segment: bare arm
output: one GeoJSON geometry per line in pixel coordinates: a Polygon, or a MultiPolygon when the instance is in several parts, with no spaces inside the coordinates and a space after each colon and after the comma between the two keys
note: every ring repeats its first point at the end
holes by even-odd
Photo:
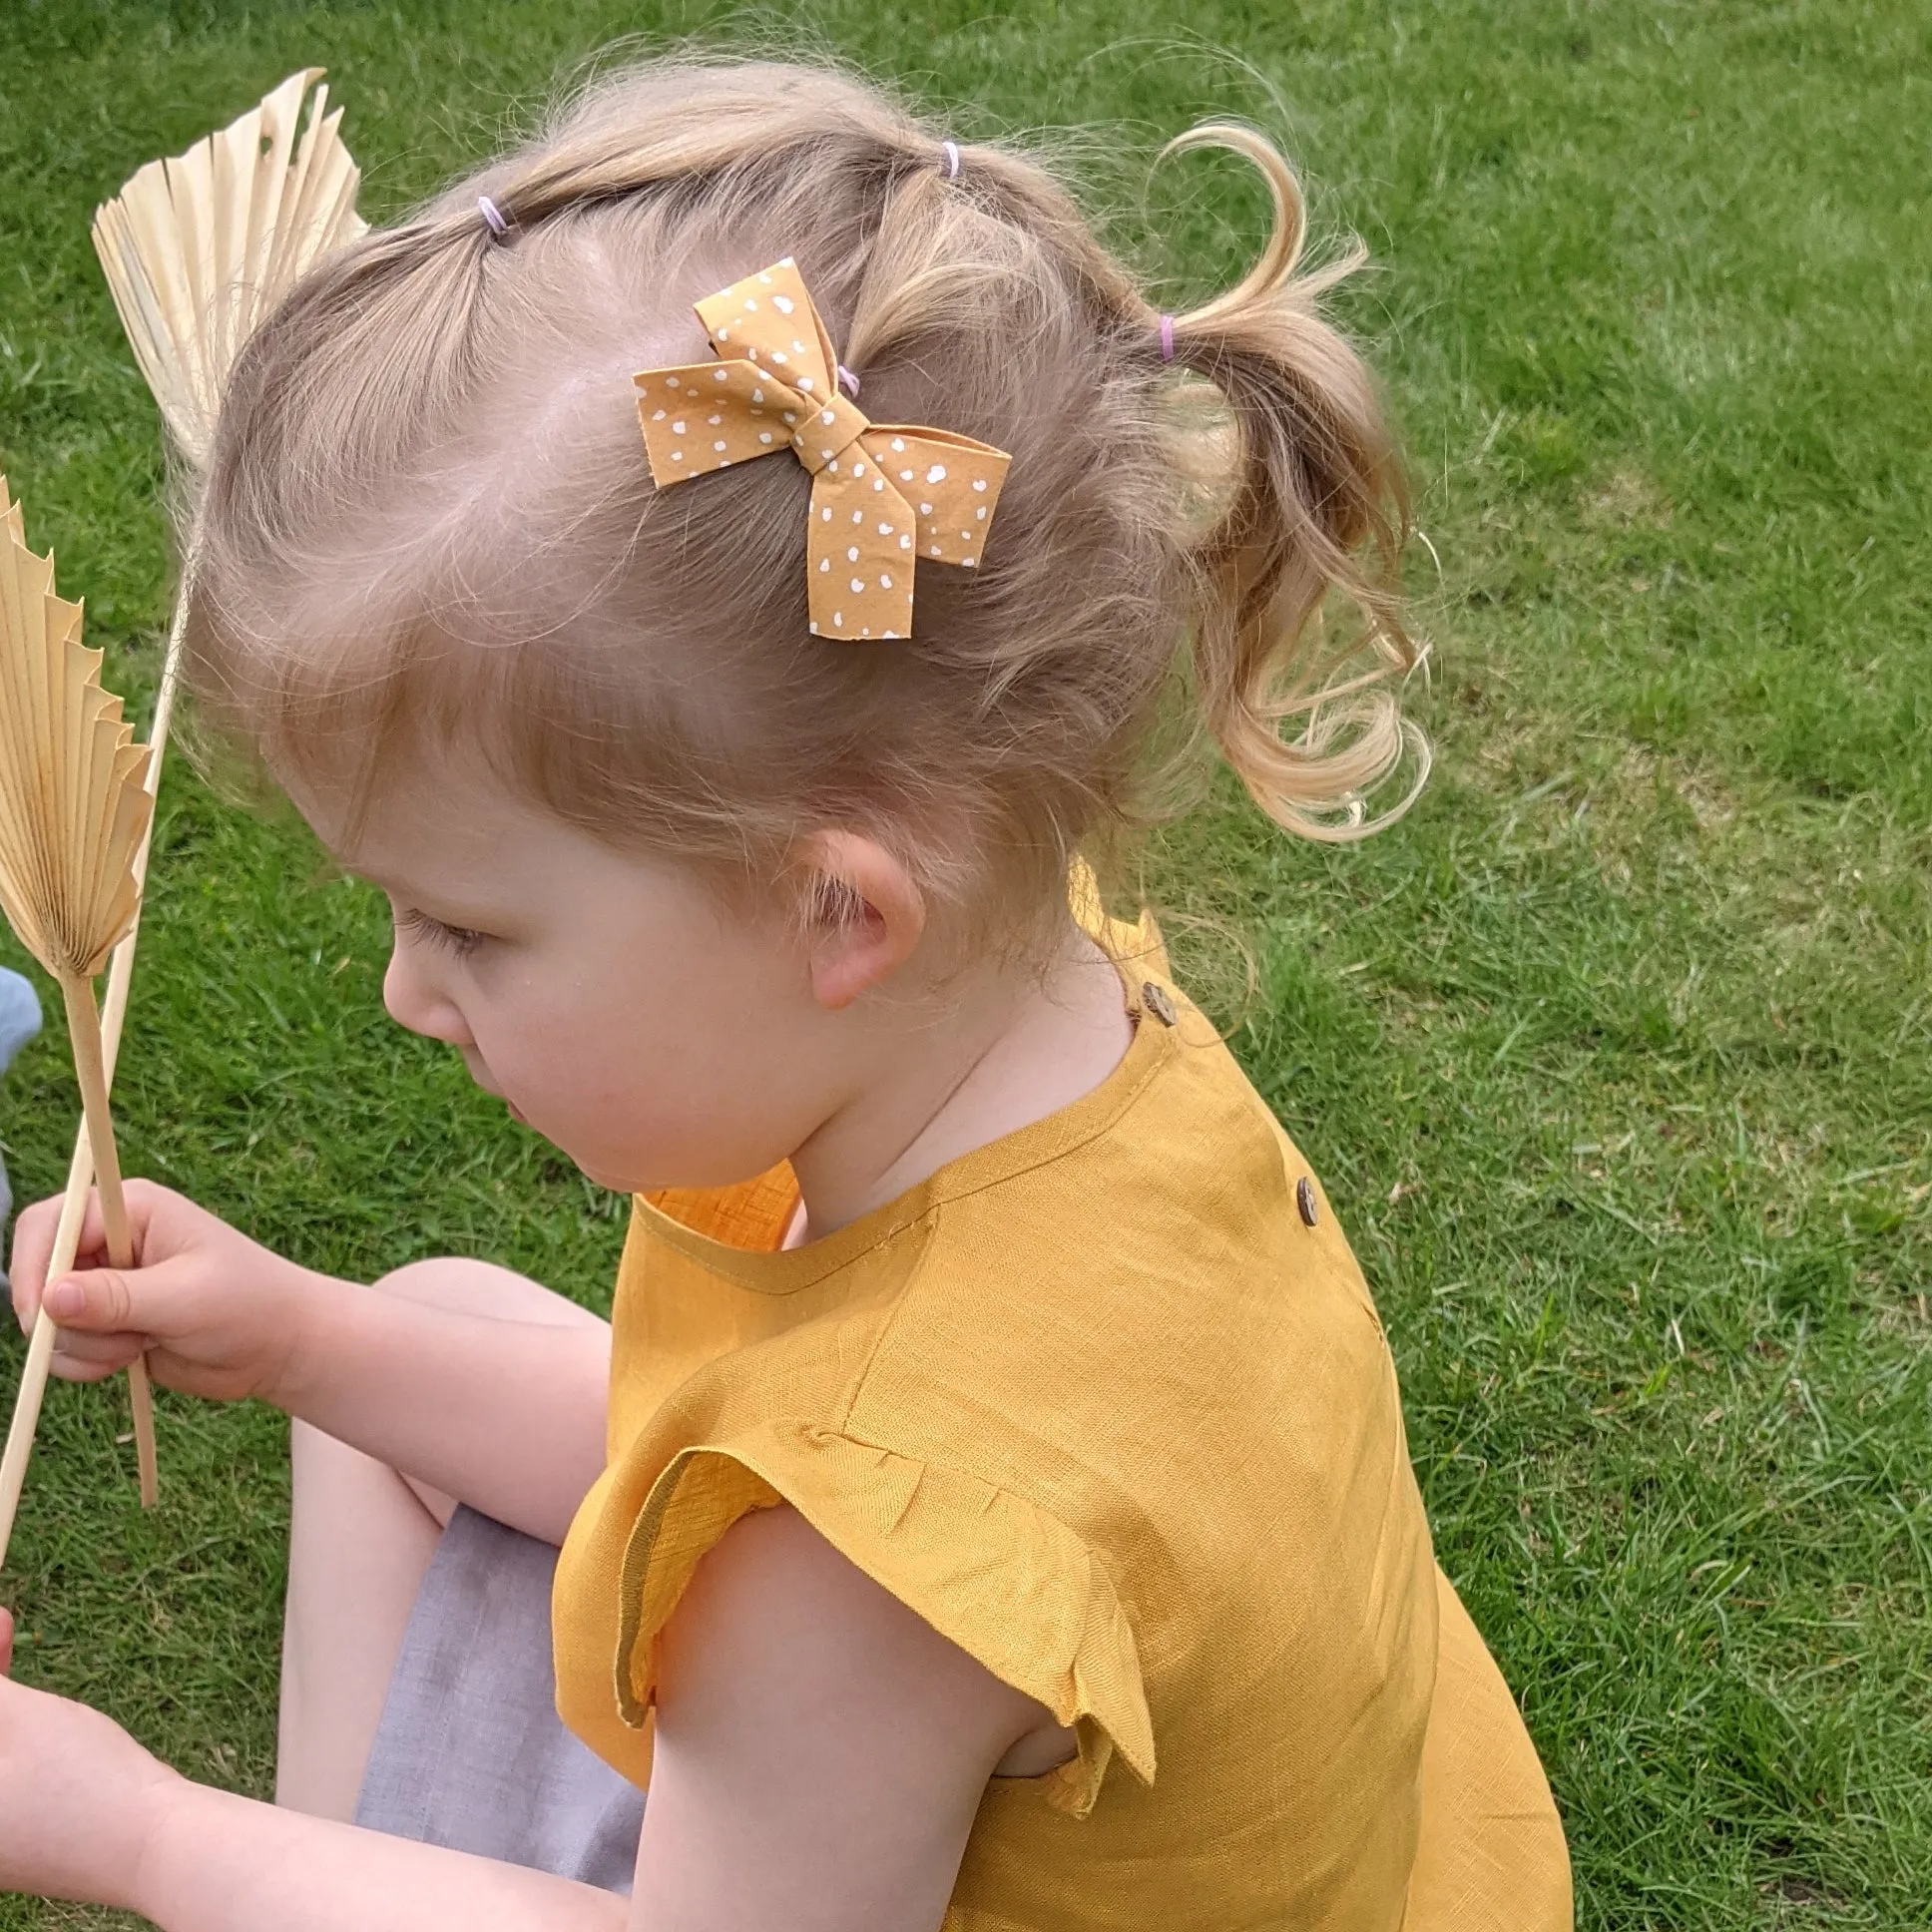
{"type": "Polygon", "coordinates": [[[997,1768],[1038,1770],[1071,1753],[1071,1741],[1043,1707],[997,1679],[839,1555],[796,1512],[783,1507],[743,1517],[699,1567],[662,1641],[653,1779],[638,1861],[636,1932],[936,1932],[988,1778],[997,1768]]]}
{"type": "Polygon", "coordinates": [[[166,1770],[107,1719],[85,1707],[0,1681],[0,1887],[124,1906],[173,1932],[936,1932],[989,1774],[1017,1753],[1056,1737],[1049,1713],[996,1679],[837,1555],[789,1509],[747,1517],[704,1560],[664,1639],[656,1758],[632,1901],[506,1865],[304,1816],[187,1783],[166,1770]]]}
{"type": "Polygon", "coordinates": [[[630,1921],[627,1901],[599,1889],[500,1862],[309,1816],[197,1785],[183,1785],[171,1799],[141,1861],[130,1903],[166,1932],[622,1932],[630,1921]]]}
{"type": "MultiPolygon", "coordinates": [[[[170,1190],[135,1181],[126,1190],[138,1265],[125,1271],[107,1267],[97,1201],[81,1233],[79,1271],[47,1283],[59,1203],[41,1203],[21,1214],[14,1241],[13,1294],[22,1326],[32,1326],[44,1291],[61,1330],[54,1371],[71,1379],[95,1379],[118,1370],[146,1347],[152,1371],[164,1385],[219,1401],[254,1397],[271,1402],[358,1449],[533,1536],[559,1544],[579,1503],[603,1468],[609,1329],[586,1313],[558,1320],[556,1299],[521,1281],[532,1301],[553,1303],[551,1319],[524,1321],[334,1279],[286,1260],[170,1190]]],[[[505,1271],[459,1262],[443,1266],[516,1280],[505,1271]]],[[[485,1281],[478,1280],[477,1302],[492,1303],[485,1281]]]]}

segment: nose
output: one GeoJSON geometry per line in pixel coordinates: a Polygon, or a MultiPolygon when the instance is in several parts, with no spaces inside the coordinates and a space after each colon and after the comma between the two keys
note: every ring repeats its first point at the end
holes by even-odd
{"type": "Polygon", "coordinates": [[[406,956],[403,946],[394,946],[382,985],[385,1008],[398,1025],[419,1035],[461,1048],[475,1046],[473,1036],[459,1008],[406,956]]]}

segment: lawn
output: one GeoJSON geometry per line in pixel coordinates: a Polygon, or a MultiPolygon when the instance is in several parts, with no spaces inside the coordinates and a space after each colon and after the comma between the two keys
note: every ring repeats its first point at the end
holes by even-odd
{"type": "MultiPolygon", "coordinates": [[[[1320,850],[1270,836],[1224,792],[1152,854],[1158,896],[1205,919],[1183,948],[1220,999],[1245,1064],[1325,1175],[1389,1321],[1440,1553],[1519,1692],[1570,1827],[1584,1928],[1922,1927],[1932,1920],[1932,1319],[1928,610],[1932,394],[1927,193],[1932,21],[1917,0],[1307,0],[1307,4],[827,0],[803,14],[574,0],[251,6],[226,0],[10,0],[0,83],[0,461],[132,697],[150,698],[169,585],[157,426],[90,253],[88,213],[138,165],[229,119],[294,66],[325,63],[378,220],[478,153],[582,56],[621,32],[807,35],[952,107],[959,130],[1078,124],[1096,205],[1178,304],[1235,273],[1261,219],[1253,188],[1209,159],[1145,178],[1150,145],[1205,113],[1235,111],[1278,130],[1308,173],[1320,234],[1361,233],[1376,260],[1345,302],[1383,371],[1412,458],[1421,527],[1412,574],[1435,671],[1416,708],[1439,745],[1437,777],[1406,821],[1364,847],[1320,850]],[[1240,1001],[1229,932],[1253,951],[1257,990],[1240,1001]]],[[[299,835],[220,802],[179,767],[170,772],[121,1095],[127,1159],[312,1263],[360,1275],[435,1250],[490,1254],[601,1305],[622,1231],[622,1209],[467,1089],[459,1066],[387,1024],[377,1002],[385,923],[368,892],[327,876],[299,835]]],[[[22,1617],[22,1677],[99,1702],[192,1775],[259,1792],[270,1777],[284,1484],[279,1417],[161,1399],[165,1506],[142,1518],[119,1394],[56,1388],[3,1589],[22,1617]]],[[[77,1102],[51,1029],[4,1085],[0,1132],[23,1198],[58,1184],[77,1102]]],[[[104,1922],[67,1908],[8,1900],[0,1928],[104,1922]]]]}

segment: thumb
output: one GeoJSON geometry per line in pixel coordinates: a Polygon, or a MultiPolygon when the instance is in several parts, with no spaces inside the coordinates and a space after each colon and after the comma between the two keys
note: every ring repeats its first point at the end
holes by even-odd
{"type": "Polygon", "coordinates": [[[84,1332],[110,1333],[148,1329],[155,1308],[157,1288],[163,1286],[153,1278],[165,1270],[161,1268],[129,1271],[107,1268],[67,1274],[49,1286],[43,1299],[48,1313],[59,1326],[84,1332]]]}

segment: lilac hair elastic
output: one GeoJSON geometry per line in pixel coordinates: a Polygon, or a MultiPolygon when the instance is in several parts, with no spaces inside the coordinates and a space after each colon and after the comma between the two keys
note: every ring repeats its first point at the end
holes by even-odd
{"type": "Polygon", "coordinates": [[[957,142],[947,138],[942,144],[946,158],[946,179],[957,179],[961,171],[961,154],[957,142]]]}
{"type": "Polygon", "coordinates": [[[856,399],[860,390],[860,377],[840,363],[836,369],[837,378],[840,385],[846,389],[850,396],[856,399]]]}
{"type": "Polygon", "coordinates": [[[1171,314],[1162,314],[1159,330],[1163,362],[1173,361],[1175,350],[1175,317],[1171,314]]]}
{"type": "Polygon", "coordinates": [[[511,225],[493,200],[487,196],[479,196],[478,209],[496,241],[501,242],[507,238],[511,225]]]}

